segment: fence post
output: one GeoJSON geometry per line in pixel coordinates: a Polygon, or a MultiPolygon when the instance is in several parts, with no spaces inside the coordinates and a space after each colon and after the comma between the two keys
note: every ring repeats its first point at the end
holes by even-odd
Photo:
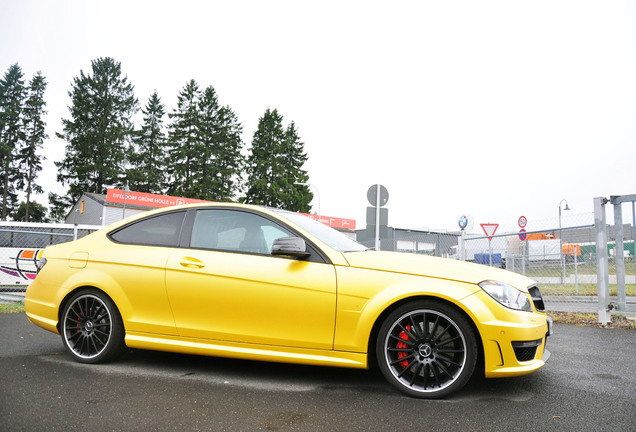
{"type": "Polygon", "coordinates": [[[596,236],[597,277],[598,295],[598,308],[599,322],[606,324],[611,322],[611,316],[608,310],[609,296],[609,280],[608,263],[607,240],[607,231],[605,209],[605,204],[609,202],[606,198],[600,197],[594,198],[594,213],[596,236]]]}
{"type": "Polygon", "coordinates": [[[626,301],[625,278],[624,246],[623,240],[622,207],[621,202],[614,201],[614,197],[610,197],[614,207],[615,240],[615,259],[617,283],[617,302],[621,310],[625,310],[626,301]]]}
{"type": "Polygon", "coordinates": [[[75,209],[74,214],[74,223],[73,240],[76,241],[78,237],[78,232],[77,215],[79,211],[79,209],[75,209]]]}
{"type": "Polygon", "coordinates": [[[527,243],[527,241],[524,241],[522,245],[522,273],[525,277],[526,273],[526,260],[527,256],[529,253],[528,251],[529,247],[527,243]]]}
{"type": "Polygon", "coordinates": [[[578,245],[575,246],[574,254],[574,258],[575,278],[575,294],[577,295],[579,294],[578,277],[578,245]]]}

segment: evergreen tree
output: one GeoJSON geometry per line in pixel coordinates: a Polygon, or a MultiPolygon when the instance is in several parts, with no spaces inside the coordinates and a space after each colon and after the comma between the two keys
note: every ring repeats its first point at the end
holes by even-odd
{"type": "Polygon", "coordinates": [[[24,126],[23,121],[25,98],[25,90],[22,68],[17,63],[9,67],[0,83],[0,163],[3,171],[0,187],[2,191],[2,204],[1,219],[6,220],[8,214],[13,211],[17,202],[17,197],[15,187],[17,181],[20,177],[20,173],[15,161],[15,157],[21,143],[24,139],[24,126]]]}
{"type": "Polygon", "coordinates": [[[219,187],[218,171],[216,165],[216,156],[221,145],[219,133],[219,109],[218,98],[213,87],[209,86],[201,94],[198,105],[199,117],[197,121],[197,134],[198,138],[195,146],[195,150],[198,155],[193,164],[196,174],[193,180],[192,188],[190,192],[192,197],[200,199],[211,200],[216,200],[217,195],[216,192],[219,187]]]}
{"type": "Polygon", "coordinates": [[[294,122],[292,121],[286,130],[283,145],[283,157],[282,172],[279,178],[283,193],[280,199],[284,208],[294,211],[309,213],[311,206],[310,204],[313,198],[313,194],[306,183],[309,179],[308,172],[302,168],[307,160],[307,156],[304,150],[304,145],[301,141],[294,122]]]}
{"type": "Polygon", "coordinates": [[[146,106],[142,111],[143,115],[143,123],[140,130],[135,132],[133,142],[128,159],[131,167],[127,172],[127,176],[131,190],[152,193],[163,193],[166,185],[166,155],[166,138],[163,128],[164,118],[166,111],[156,90],[150,97],[146,106]]]}
{"type": "Polygon", "coordinates": [[[46,114],[44,96],[47,84],[43,75],[38,71],[29,83],[28,94],[24,110],[25,139],[17,158],[20,165],[22,175],[18,181],[18,187],[26,191],[25,214],[24,219],[27,223],[32,219],[30,210],[31,206],[31,196],[33,192],[38,193],[43,193],[42,187],[35,183],[35,179],[42,168],[41,164],[44,157],[37,154],[43,143],[48,137],[45,131],[46,124],[42,118],[46,114]]]}
{"type": "Polygon", "coordinates": [[[178,95],[178,107],[169,115],[172,121],[169,127],[168,145],[169,149],[170,185],[168,189],[169,193],[191,198],[219,201],[232,200],[239,192],[243,164],[241,152],[242,144],[241,136],[242,128],[235,115],[229,107],[220,106],[216,92],[211,85],[201,92],[196,80],[190,80],[178,95]]]}
{"type": "Polygon", "coordinates": [[[268,108],[263,116],[259,120],[257,129],[253,136],[252,145],[247,160],[247,188],[246,195],[243,200],[246,203],[278,207],[283,207],[280,199],[281,189],[277,181],[278,176],[281,172],[280,165],[281,161],[281,144],[284,140],[284,130],[282,124],[282,117],[275,108],[273,111],[268,108]]]}
{"type": "Polygon", "coordinates": [[[23,200],[13,215],[13,219],[16,221],[48,222],[47,213],[47,208],[35,201],[32,201],[29,205],[23,200]],[[27,211],[30,211],[30,215],[27,220],[27,211]],[[30,210],[27,208],[30,207],[30,210]]]}
{"type": "Polygon", "coordinates": [[[197,168],[196,161],[200,156],[199,135],[199,101],[202,95],[197,82],[191,79],[178,95],[177,108],[168,116],[173,120],[169,127],[168,150],[169,154],[168,163],[169,182],[168,193],[185,197],[196,198],[197,192],[193,186],[197,168]]]}
{"type": "Polygon", "coordinates": [[[52,192],[48,194],[49,207],[50,211],[49,216],[51,222],[64,222],[67,212],[67,208],[73,205],[73,203],[68,196],[62,196],[52,192]]]}
{"type": "Polygon", "coordinates": [[[236,199],[240,193],[243,170],[245,161],[241,152],[243,147],[243,143],[241,138],[242,130],[242,126],[234,112],[228,106],[224,106],[219,111],[219,120],[220,126],[219,130],[220,140],[216,156],[216,166],[218,179],[215,199],[219,201],[232,201],[236,199]]]}
{"type": "Polygon", "coordinates": [[[307,158],[294,123],[285,130],[282,123],[283,119],[276,109],[272,110],[268,109],[260,120],[252,141],[252,145],[247,161],[247,191],[243,201],[248,203],[285,208],[289,210],[306,212],[310,210],[309,204],[313,196],[306,185],[298,184],[306,182],[308,178],[307,173],[302,167],[307,158]]]}
{"type": "Polygon", "coordinates": [[[92,74],[85,74],[81,70],[79,76],[74,79],[69,95],[71,99],[70,114],[72,119],[63,119],[63,133],[56,134],[67,142],[64,160],[55,163],[59,170],[57,179],[64,184],[69,184],[68,194],[58,204],[68,204],[77,200],[83,192],[89,191],[101,193],[106,185],[123,185],[127,147],[133,132],[132,117],[138,109],[138,103],[134,95],[134,88],[126,76],[122,76],[121,64],[109,57],[96,59],[91,62],[92,74]]]}
{"type": "Polygon", "coordinates": [[[240,136],[242,128],[235,115],[229,107],[221,107],[214,89],[210,86],[203,92],[199,104],[200,119],[198,123],[199,145],[199,166],[196,184],[196,198],[218,201],[231,201],[237,193],[242,166],[242,159],[241,152],[242,142],[240,136]]]}

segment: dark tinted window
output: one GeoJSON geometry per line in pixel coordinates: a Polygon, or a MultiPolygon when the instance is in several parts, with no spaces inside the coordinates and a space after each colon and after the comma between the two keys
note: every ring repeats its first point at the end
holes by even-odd
{"type": "Polygon", "coordinates": [[[159,246],[166,246],[175,247],[178,245],[185,212],[174,212],[143,219],[109,234],[109,237],[113,240],[120,243],[159,246]]]}

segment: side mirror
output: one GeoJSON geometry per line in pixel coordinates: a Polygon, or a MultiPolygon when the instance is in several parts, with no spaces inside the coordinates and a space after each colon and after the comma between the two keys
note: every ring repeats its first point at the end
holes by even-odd
{"type": "Polygon", "coordinates": [[[285,237],[283,238],[275,239],[272,246],[271,254],[275,256],[286,256],[300,258],[305,258],[311,255],[311,253],[307,252],[306,247],[305,241],[301,238],[295,237],[285,237]]]}

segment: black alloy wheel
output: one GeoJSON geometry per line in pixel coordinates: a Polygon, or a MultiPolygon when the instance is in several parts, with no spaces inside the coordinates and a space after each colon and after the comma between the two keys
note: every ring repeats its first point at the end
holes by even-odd
{"type": "Polygon", "coordinates": [[[76,360],[85,363],[96,363],[110,360],[122,354],[125,348],[124,339],[124,329],[120,315],[114,303],[100,291],[90,289],[82,291],[73,296],[64,309],[61,322],[61,332],[64,345],[76,360]]]}
{"type": "Polygon", "coordinates": [[[462,388],[472,375],[475,367],[477,354],[476,338],[470,325],[461,313],[446,304],[434,301],[418,301],[404,305],[390,314],[381,327],[376,344],[376,353],[379,365],[386,379],[401,391],[411,396],[419,398],[438,398],[446,396],[462,388]]]}

